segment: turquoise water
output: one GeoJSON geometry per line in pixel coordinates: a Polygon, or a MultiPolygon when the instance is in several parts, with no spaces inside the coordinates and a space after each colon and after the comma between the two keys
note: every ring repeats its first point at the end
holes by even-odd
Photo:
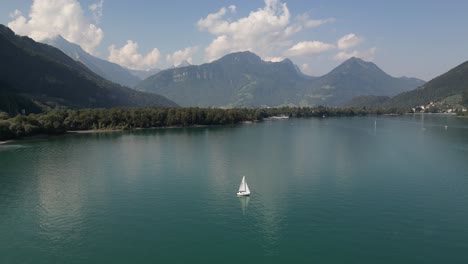
{"type": "Polygon", "coordinates": [[[445,115],[409,115],[400,117],[370,117],[281,120],[229,127],[153,130],[60,136],[46,141],[23,141],[0,146],[0,263],[190,263],[204,261],[214,263],[468,263],[468,120],[445,115]],[[247,199],[235,197],[243,174],[253,194],[247,199]]]}

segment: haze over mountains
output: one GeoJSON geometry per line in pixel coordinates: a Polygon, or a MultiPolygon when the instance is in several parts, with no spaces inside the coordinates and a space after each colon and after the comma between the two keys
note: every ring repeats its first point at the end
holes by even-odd
{"type": "Polygon", "coordinates": [[[414,78],[395,78],[385,73],[373,63],[356,58],[349,59],[326,75],[319,77],[306,76],[288,59],[278,62],[267,62],[251,52],[239,52],[227,55],[215,61],[198,66],[191,66],[164,70],[138,84],[135,88],[139,90],[153,92],[163,95],[183,106],[218,107],[247,107],[284,106],[288,105],[301,106],[310,106],[319,105],[338,106],[354,97],[362,95],[379,95],[392,96],[402,92],[412,90],[425,82],[414,78]]]}
{"type": "Polygon", "coordinates": [[[87,108],[125,106],[138,107],[152,106],[165,107],[176,107],[175,103],[159,95],[140,92],[124,87],[106,80],[93,72],[80,63],[72,59],[59,50],[49,45],[38,43],[27,37],[19,37],[7,27],[0,25],[0,110],[12,113],[16,113],[23,109],[34,112],[57,107],[87,108]]]}
{"type": "Polygon", "coordinates": [[[44,41],[42,42],[53,46],[59,49],[73,59],[82,63],[95,73],[108,80],[129,87],[133,87],[141,81],[141,80],[149,76],[145,76],[143,71],[134,70],[134,72],[119,65],[93,56],[85,51],[78,45],[68,41],[58,34],[56,37],[44,41]],[[142,76],[143,78],[139,78],[138,76],[142,76]]]}
{"type": "Polygon", "coordinates": [[[128,69],[129,72],[140,79],[140,81],[145,79],[161,71],[161,69],[157,68],[152,68],[154,69],[142,70],[138,70],[128,69]]]}

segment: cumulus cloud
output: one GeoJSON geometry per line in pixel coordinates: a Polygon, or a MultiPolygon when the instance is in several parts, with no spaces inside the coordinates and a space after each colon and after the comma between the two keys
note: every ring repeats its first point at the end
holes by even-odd
{"type": "Polygon", "coordinates": [[[357,51],[357,50],[350,52],[342,51],[335,55],[334,58],[334,59],[339,61],[348,59],[352,57],[355,57],[360,58],[367,61],[372,61],[374,58],[375,53],[377,49],[378,48],[374,47],[367,50],[357,51]]]}
{"type": "Polygon", "coordinates": [[[179,66],[182,62],[186,61],[192,64],[192,57],[194,53],[198,50],[198,47],[188,47],[184,49],[176,51],[173,53],[166,56],[166,61],[170,64],[174,66],[179,66]]]}
{"type": "Polygon", "coordinates": [[[11,19],[15,19],[21,16],[22,16],[22,12],[20,10],[16,9],[16,10],[10,13],[9,16],[11,19]]]}
{"type": "Polygon", "coordinates": [[[305,63],[300,66],[301,71],[305,74],[312,75],[311,72],[311,68],[309,64],[307,63],[305,63]]]}
{"type": "Polygon", "coordinates": [[[354,34],[351,33],[351,34],[346,35],[339,39],[337,44],[339,49],[342,50],[347,50],[356,46],[363,42],[364,40],[363,38],[359,37],[354,34]]]}
{"type": "Polygon", "coordinates": [[[291,56],[307,56],[321,53],[326,51],[331,50],[336,48],[334,44],[331,44],[318,41],[304,41],[296,44],[287,50],[286,53],[287,54],[291,56]]]}
{"type": "MultiPolygon", "coordinates": [[[[292,40],[289,38],[305,29],[334,21],[334,19],[312,20],[305,16],[293,22],[291,20],[291,15],[287,5],[279,0],[264,0],[264,7],[251,12],[247,16],[234,20],[227,18],[228,8],[223,7],[217,12],[209,14],[204,18],[200,19],[197,24],[199,30],[208,32],[214,35],[215,37],[205,50],[205,59],[211,61],[231,52],[248,50],[256,53],[262,57],[274,57],[283,54],[284,50],[292,45],[292,40]]],[[[233,8],[228,9],[232,12],[233,8]]]]}
{"type": "Polygon", "coordinates": [[[334,22],[335,18],[330,18],[318,20],[310,19],[307,14],[298,16],[291,22],[291,15],[287,5],[279,0],[264,0],[264,6],[236,20],[232,20],[227,17],[229,11],[233,14],[236,10],[235,6],[224,7],[215,12],[208,15],[197,22],[198,29],[213,34],[215,37],[205,50],[205,59],[210,62],[230,52],[243,51],[247,50],[253,52],[264,58],[269,58],[278,57],[279,54],[285,55],[285,50],[293,44],[291,37],[308,28],[316,27],[326,23],[334,22]]]}
{"type": "Polygon", "coordinates": [[[231,13],[235,13],[236,11],[236,6],[235,5],[231,5],[228,7],[231,13]]]}
{"type": "Polygon", "coordinates": [[[89,10],[92,12],[94,19],[95,23],[99,24],[100,22],[100,20],[103,15],[103,8],[104,0],[100,0],[99,2],[92,4],[89,6],[89,10]]]}
{"type": "Polygon", "coordinates": [[[307,28],[311,28],[319,26],[326,23],[330,23],[335,22],[335,19],[333,18],[328,18],[330,19],[314,20],[310,20],[306,21],[305,25],[307,28]]]}
{"type": "Polygon", "coordinates": [[[138,51],[138,43],[131,40],[128,40],[126,45],[119,49],[115,45],[111,45],[108,49],[110,53],[109,58],[108,56],[109,61],[113,62],[131,69],[136,69],[143,70],[155,67],[159,61],[160,53],[158,49],[154,48],[151,52],[146,55],[141,55],[138,51]]]}
{"type": "Polygon", "coordinates": [[[284,60],[284,58],[282,57],[268,57],[264,58],[265,61],[276,62],[280,62],[284,60]]]}
{"type": "Polygon", "coordinates": [[[340,51],[334,57],[334,59],[339,61],[346,60],[352,57],[357,57],[367,61],[372,61],[377,50],[376,46],[366,50],[358,50],[348,51],[353,48],[354,48],[364,42],[364,38],[358,36],[352,33],[344,36],[337,41],[337,46],[340,51]]]}
{"type": "MultiPolygon", "coordinates": [[[[93,53],[95,47],[101,43],[103,36],[103,30],[94,24],[89,22],[85,16],[82,8],[80,4],[77,0],[33,0],[30,13],[27,18],[18,10],[11,14],[13,20],[7,25],[19,35],[26,35],[38,41],[40,41],[60,35],[69,41],[78,44],[88,52],[93,53]]],[[[102,14],[102,4],[101,7],[96,6],[96,11],[100,10],[97,14],[102,14]]]]}
{"type": "Polygon", "coordinates": [[[335,21],[337,20],[335,18],[319,19],[310,19],[308,14],[297,15],[297,22],[298,20],[300,24],[305,26],[307,28],[312,28],[317,27],[323,24],[336,22],[335,21]]]}

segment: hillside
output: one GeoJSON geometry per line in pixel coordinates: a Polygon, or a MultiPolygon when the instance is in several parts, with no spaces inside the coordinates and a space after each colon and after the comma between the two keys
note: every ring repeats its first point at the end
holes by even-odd
{"type": "Polygon", "coordinates": [[[239,52],[227,55],[215,61],[202,65],[168,69],[146,79],[135,87],[139,90],[153,92],[163,95],[183,106],[220,107],[236,107],[285,106],[313,106],[318,105],[339,106],[356,96],[369,95],[392,96],[404,91],[412,90],[421,85],[425,82],[412,78],[395,78],[385,73],[374,64],[355,58],[349,59],[326,75],[319,77],[312,77],[304,75],[289,59],[279,62],[267,62],[251,52],[239,52]]]}
{"type": "Polygon", "coordinates": [[[165,95],[183,106],[247,107],[272,106],[298,102],[300,97],[298,85],[308,80],[296,68],[290,60],[275,63],[262,61],[258,56],[250,52],[240,52],[227,55],[216,61],[198,66],[191,66],[168,69],[146,79],[137,86],[138,90],[154,92],[165,95]]]}
{"type": "Polygon", "coordinates": [[[51,39],[44,41],[44,43],[51,45],[59,49],[73,59],[82,63],[91,70],[95,73],[108,80],[121,85],[129,87],[133,87],[143,79],[139,78],[126,69],[117,64],[95,57],[90,54],[86,52],[78,45],[67,41],[61,36],[59,35],[51,39]]]}
{"type": "Polygon", "coordinates": [[[376,108],[380,107],[390,99],[390,97],[386,96],[375,96],[371,95],[369,96],[359,96],[355,97],[348,101],[343,104],[344,107],[365,108],[376,108]]]}
{"type": "Polygon", "coordinates": [[[60,107],[87,108],[124,106],[135,107],[153,106],[170,107],[176,106],[175,103],[159,95],[139,92],[113,83],[104,79],[91,71],[82,64],[72,59],[59,50],[49,45],[38,43],[27,37],[21,37],[16,35],[7,27],[0,25],[0,72],[0,90],[2,97],[0,109],[14,113],[24,108],[28,111],[36,112],[40,109],[60,107]]]}
{"type": "Polygon", "coordinates": [[[402,92],[414,89],[425,83],[424,81],[414,78],[396,78],[389,75],[382,70],[374,63],[364,61],[358,58],[353,57],[344,62],[327,74],[314,80],[309,89],[309,93],[322,98],[326,98],[326,105],[339,106],[344,104],[349,100],[358,96],[393,96],[402,92]]]}
{"type": "Polygon", "coordinates": [[[458,97],[459,101],[451,104],[461,103],[466,105],[468,102],[468,60],[460,65],[437,77],[415,90],[402,93],[392,98],[384,104],[387,106],[398,107],[412,107],[420,105],[424,105],[430,102],[439,102],[451,97],[458,97]]]}

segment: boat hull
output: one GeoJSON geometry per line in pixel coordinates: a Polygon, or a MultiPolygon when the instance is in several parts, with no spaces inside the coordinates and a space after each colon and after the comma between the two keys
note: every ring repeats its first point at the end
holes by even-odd
{"type": "Polygon", "coordinates": [[[250,192],[239,192],[238,191],[237,196],[241,197],[239,196],[250,196],[250,192]]]}

